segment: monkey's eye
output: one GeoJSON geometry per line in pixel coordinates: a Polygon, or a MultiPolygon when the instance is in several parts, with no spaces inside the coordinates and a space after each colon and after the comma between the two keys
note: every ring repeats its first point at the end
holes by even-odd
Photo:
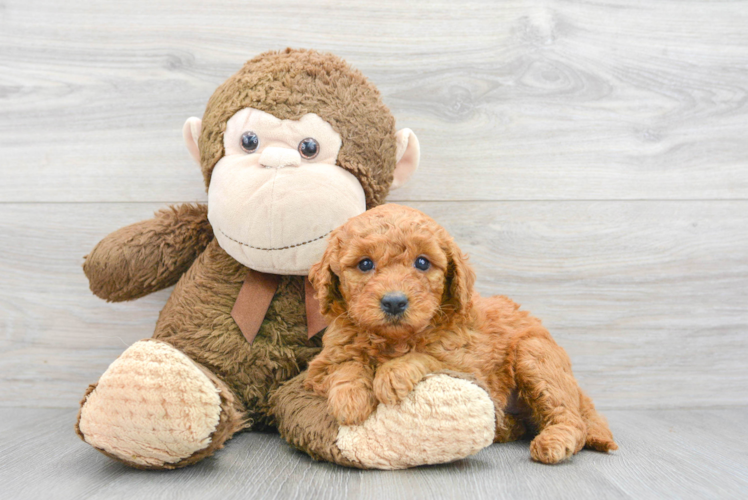
{"type": "Polygon", "coordinates": [[[425,271],[429,269],[431,265],[430,261],[428,260],[424,257],[420,256],[415,260],[414,265],[415,268],[421,270],[421,271],[425,271]]]}
{"type": "Polygon", "coordinates": [[[318,155],[319,151],[319,146],[318,142],[314,139],[310,137],[305,139],[300,142],[298,146],[298,150],[301,156],[307,160],[312,159],[318,155]]]}
{"type": "Polygon", "coordinates": [[[250,131],[244,133],[241,138],[241,142],[242,148],[245,152],[250,153],[254,153],[257,149],[259,145],[259,139],[256,133],[250,131]]]}
{"type": "Polygon", "coordinates": [[[374,267],[374,263],[371,259],[367,258],[363,258],[358,264],[358,269],[363,272],[367,272],[373,269],[374,267]]]}

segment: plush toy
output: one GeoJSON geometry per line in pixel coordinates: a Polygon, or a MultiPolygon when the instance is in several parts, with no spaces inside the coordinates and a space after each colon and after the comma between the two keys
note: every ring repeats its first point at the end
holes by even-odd
{"type": "Polygon", "coordinates": [[[492,443],[495,421],[492,400],[477,382],[461,374],[441,373],[422,381],[400,405],[381,406],[369,419],[357,426],[340,426],[327,410],[327,400],[304,388],[304,369],[321,348],[320,334],[326,325],[306,275],[325,250],[327,234],[348,219],[382,203],[390,189],[403,184],[418,166],[419,148],[415,135],[407,128],[396,132],[394,119],[375,88],[363,75],[335,56],[312,51],[289,50],[258,55],[215,91],[201,120],[191,117],[183,127],[188,150],[202,169],[208,191],[208,205],[180,205],[159,211],[152,219],[120,229],[103,239],[85,259],[84,268],[94,294],[109,301],[131,300],[175,284],[175,288],[160,315],[152,339],[139,341],[126,350],[84,394],[75,430],[83,440],[110,457],[136,468],[169,469],[190,465],[212,454],[239,430],[277,428],[288,442],[318,459],[361,468],[397,468],[458,460],[492,443]]]}

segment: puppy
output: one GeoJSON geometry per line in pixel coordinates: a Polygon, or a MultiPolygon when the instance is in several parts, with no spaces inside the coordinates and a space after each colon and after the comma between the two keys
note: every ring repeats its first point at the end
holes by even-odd
{"type": "Polygon", "coordinates": [[[389,204],[364,212],[334,231],[322,260],[311,269],[310,276],[323,312],[330,324],[323,337],[324,350],[310,363],[305,386],[328,399],[329,411],[341,425],[360,425],[380,403],[395,404],[402,400],[426,374],[446,369],[471,374],[486,387],[496,406],[496,442],[512,441],[524,435],[527,430],[537,434],[531,444],[531,458],[550,465],[570,457],[585,447],[604,452],[617,449],[607,423],[575,381],[567,353],[557,345],[540,322],[504,296],[480,297],[473,290],[475,275],[451,237],[435,221],[415,209],[389,204]]]}

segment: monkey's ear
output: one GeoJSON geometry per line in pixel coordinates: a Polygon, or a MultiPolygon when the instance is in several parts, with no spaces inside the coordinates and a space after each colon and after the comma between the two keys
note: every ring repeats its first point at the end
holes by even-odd
{"type": "Polygon", "coordinates": [[[390,189],[396,189],[403,186],[417,169],[420,161],[420,148],[418,139],[411,129],[406,128],[399,130],[396,134],[396,141],[397,145],[396,152],[396,166],[394,172],[394,178],[390,189]]]}
{"type": "Polygon", "coordinates": [[[199,165],[201,164],[199,148],[198,147],[198,140],[201,132],[202,124],[201,119],[196,117],[189,117],[186,121],[183,127],[183,137],[187,148],[194,161],[199,165]]]}

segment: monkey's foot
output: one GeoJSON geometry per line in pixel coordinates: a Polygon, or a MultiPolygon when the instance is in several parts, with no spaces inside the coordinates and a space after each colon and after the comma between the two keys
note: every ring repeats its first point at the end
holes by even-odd
{"type": "Polygon", "coordinates": [[[172,346],[159,341],[148,340],[135,343],[110,365],[97,384],[91,385],[81,403],[76,430],[81,438],[99,451],[132,467],[150,469],[170,469],[190,465],[213,453],[244,424],[235,396],[217,377],[172,346]]]}
{"type": "Polygon", "coordinates": [[[386,469],[401,469],[420,465],[446,463],[461,459],[473,454],[488,446],[494,441],[495,427],[495,407],[487,392],[471,381],[441,373],[425,377],[404,400],[395,405],[380,404],[372,415],[360,426],[344,426],[339,429],[336,444],[343,456],[350,461],[364,468],[386,469]]]}

